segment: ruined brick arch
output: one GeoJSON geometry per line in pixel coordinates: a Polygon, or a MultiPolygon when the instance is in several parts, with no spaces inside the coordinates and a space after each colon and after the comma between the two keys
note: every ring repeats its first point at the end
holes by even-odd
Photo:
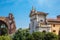
{"type": "MultiPolygon", "coordinates": [[[[0,16],[0,26],[4,24],[5,26],[6,27],[7,24],[7,30],[8,30],[8,34],[12,34],[16,32],[16,25],[15,24],[14,18],[12,13],[9,13],[9,16],[5,17],[4,16],[0,16]],[[3,21],[1,22],[1,21],[3,21]],[[6,25],[5,24],[6,24],[6,25]]],[[[4,27],[4,26],[1,26],[4,27]]]]}
{"type": "Polygon", "coordinates": [[[8,33],[9,35],[9,28],[10,26],[5,17],[0,17],[0,22],[3,22],[7,27],[8,33]]]}

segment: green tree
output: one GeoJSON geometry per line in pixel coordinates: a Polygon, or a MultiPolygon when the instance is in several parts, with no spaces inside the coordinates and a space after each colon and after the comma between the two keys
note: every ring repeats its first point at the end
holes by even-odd
{"type": "Polygon", "coordinates": [[[9,36],[0,36],[0,40],[11,40],[13,39],[9,36]]]}
{"type": "Polygon", "coordinates": [[[45,34],[41,32],[35,32],[32,34],[34,38],[34,40],[44,40],[44,38],[45,34]]]}
{"type": "Polygon", "coordinates": [[[45,38],[43,39],[48,40],[57,40],[58,38],[59,37],[55,34],[51,33],[46,33],[45,38]]]}
{"type": "Polygon", "coordinates": [[[24,40],[23,33],[22,34],[22,29],[19,29],[15,34],[13,37],[13,40],[24,40]]]}
{"type": "Polygon", "coordinates": [[[34,32],[31,34],[29,33],[29,29],[20,29],[22,28],[18,29],[17,31],[13,36],[13,40],[58,40],[58,36],[52,33],[40,32],[34,32]]]}
{"type": "Polygon", "coordinates": [[[22,28],[18,29],[14,36],[13,35],[13,40],[33,40],[33,38],[32,34],[29,33],[29,29],[20,29],[22,28]]]}
{"type": "Polygon", "coordinates": [[[33,38],[32,34],[29,34],[26,38],[26,40],[34,40],[34,36],[33,38]]]}
{"type": "Polygon", "coordinates": [[[1,35],[7,35],[8,33],[8,32],[7,28],[2,28],[1,31],[1,35]]]}

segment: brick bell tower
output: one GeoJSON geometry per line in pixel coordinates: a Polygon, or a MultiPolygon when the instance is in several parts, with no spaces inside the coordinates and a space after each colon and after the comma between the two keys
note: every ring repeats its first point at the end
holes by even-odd
{"type": "Polygon", "coordinates": [[[10,27],[9,30],[9,34],[11,34],[15,32],[16,31],[15,20],[14,22],[14,17],[12,13],[9,13],[8,19],[10,27]]]}

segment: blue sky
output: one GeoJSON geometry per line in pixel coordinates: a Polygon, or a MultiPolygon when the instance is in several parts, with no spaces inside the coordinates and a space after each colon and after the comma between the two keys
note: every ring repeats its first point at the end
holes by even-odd
{"type": "Polygon", "coordinates": [[[46,17],[50,18],[54,18],[58,15],[60,15],[60,0],[0,0],[0,16],[8,16],[9,13],[13,13],[14,17],[15,17],[16,27],[19,28],[28,28],[29,26],[29,21],[30,23],[29,16],[30,12],[32,8],[33,5],[37,11],[40,11],[45,12],[50,14],[46,17]]]}

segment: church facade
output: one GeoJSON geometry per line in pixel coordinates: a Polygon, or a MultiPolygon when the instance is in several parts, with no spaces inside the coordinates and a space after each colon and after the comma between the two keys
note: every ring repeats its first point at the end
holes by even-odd
{"type": "Polygon", "coordinates": [[[32,9],[29,16],[30,18],[30,24],[29,25],[30,33],[37,32],[37,31],[42,32],[50,32],[54,33],[58,35],[60,30],[60,15],[56,16],[58,17],[54,19],[54,18],[49,19],[51,18],[46,18],[48,14],[48,13],[41,12],[37,11],[33,8],[32,9]]]}
{"type": "Polygon", "coordinates": [[[6,17],[4,17],[0,16],[0,35],[4,35],[1,33],[5,33],[1,31],[4,30],[2,29],[7,28],[8,35],[9,34],[11,34],[15,32],[16,31],[16,27],[13,14],[12,13],[8,13],[10,14],[6,17]]]}

